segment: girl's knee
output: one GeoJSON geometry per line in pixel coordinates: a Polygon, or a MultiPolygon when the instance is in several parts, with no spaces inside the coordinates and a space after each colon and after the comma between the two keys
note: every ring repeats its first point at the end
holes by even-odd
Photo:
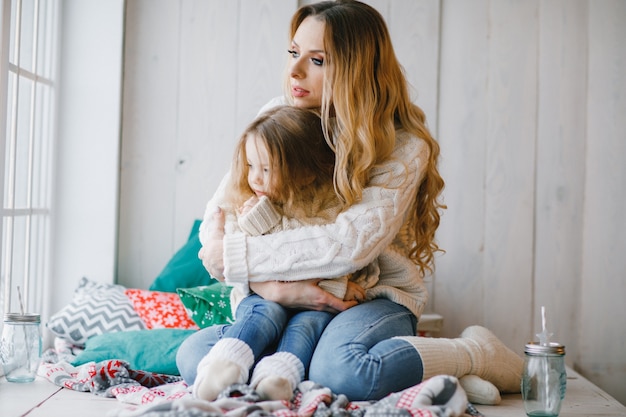
{"type": "Polygon", "coordinates": [[[246,316],[254,315],[259,318],[263,317],[272,322],[279,323],[284,323],[287,321],[288,317],[286,309],[277,303],[263,299],[259,297],[255,297],[254,302],[240,304],[237,310],[237,320],[240,316],[245,319],[246,316]]]}
{"type": "Polygon", "coordinates": [[[315,311],[307,311],[305,312],[300,312],[290,318],[289,323],[288,321],[290,327],[299,327],[308,330],[314,334],[320,335],[334,316],[330,313],[315,311]]]}

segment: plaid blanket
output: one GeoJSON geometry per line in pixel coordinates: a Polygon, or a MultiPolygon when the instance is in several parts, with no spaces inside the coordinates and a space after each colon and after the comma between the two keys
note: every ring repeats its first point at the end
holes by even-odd
{"type": "Polygon", "coordinates": [[[113,397],[126,405],[115,412],[111,417],[285,417],[440,417],[463,416],[468,407],[467,396],[455,377],[443,375],[435,377],[400,392],[393,393],[377,402],[351,402],[342,394],[337,395],[327,388],[310,381],[304,381],[297,387],[291,401],[262,401],[254,390],[244,384],[233,385],[223,392],[215,401],[209,402],[192,398],[190,389],[180,377],[153,373],[131,369],[128,363],[118,360],[108,360],[96,363],[92,362],[75,367],[66,361],[61,360],[55,363],[43,362],[39,369],[39,374],[57,386],[107,397],[113,397]]]}

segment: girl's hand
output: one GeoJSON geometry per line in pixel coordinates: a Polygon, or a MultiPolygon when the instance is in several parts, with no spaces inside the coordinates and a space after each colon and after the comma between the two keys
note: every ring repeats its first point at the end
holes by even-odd
{"type": "Polygon", "coordinates": [[[365,291],[362,287],[353,282],[348,280],[347,285],[346,292],[344,296],[344,301],[355,301],[359,303],[365,301],[366,298],[365,291]]]}
{"type": "Polygon", "coordinates": [[[255,195],[254,195],[248,199],[239,210],[239,214],[244,215],[248,212],[259,202],[259,198],[255,195]]]}
{"type": "Polygon", "coordinates": [[[293,308],[307,310],[325,311],[335,313],[343,311],[358,304],[357,301],[344,301],[336,297],[325,291],[317,285],[321,279],[312,279],[308,280],[291,282],[279,282],[275,281],[261,282],[249,282],[250,288],[256,293],[265,299],[276,302],[287,308],[293,308]]]}
{"type": "Polygon", "coordinates": [[[203,265],[213,278],[223,282],[224,280],[223,245],[225,218],[223,211],[218,207],[216,211],[213,215],[213,218],[209,225],[208,234],[208,239],[205,245],[199,251],[198,256],[202,261],[203,265]]]}

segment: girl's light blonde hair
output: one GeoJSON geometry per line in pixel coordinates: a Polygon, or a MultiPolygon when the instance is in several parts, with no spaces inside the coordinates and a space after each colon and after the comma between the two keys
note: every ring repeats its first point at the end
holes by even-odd
{"type": "Polygon", "coordinates": [[[322,130],[321,119],[317,111],[289,106],[278,106],[260,115],[248,125],[238,141],[234,152],[229,191],[226,199],[234,207],[240,207],[253,193],[248,182],[248,160],[246,152],[246,140],[252,135],[259,139],[267,149],[270,167],[270,181],[273,192],[268,196],[272,202],[288,212],[292,211],[294,207],[300,207],[313,201],[322,188],[332,189],[335,158],[334,152],[328,145],[322,130]]]}
{"type": "Polygon", "coordinates": [[[325,75],[321,108],[322,122],[327,140],[335,148],[336,158],[334,173],[335,190],[346,207],[361,199],[363,190],[369,179],[368,175],[373,166],[389,158],[395,147],[396,129],[400,128],[425,141],[430,151],[427,165],[410,217],[410,225],[415,235],[415,244],[411,250],[410,257],[423,274],[434,269],[434,254],[440,250],[435,240],[435,234],[440,222],[440,210],[446,207],[438,200],[445,184],[437,169],[440,150],[438,143],[429,133],[423,111],[410,100],[409,87],[402,68],[395,55],[389,33],[383,18],[375,9],[361,2],[350,0],[339,0],[322,2],[304,6],[297,11],[291,20],[290,35],[292,39],[303,20],[310,16],[325,23],[324,44],[325,59],[324,64],[325,75]],[[333,131],[333,139],[328,135],[333,131]]]}

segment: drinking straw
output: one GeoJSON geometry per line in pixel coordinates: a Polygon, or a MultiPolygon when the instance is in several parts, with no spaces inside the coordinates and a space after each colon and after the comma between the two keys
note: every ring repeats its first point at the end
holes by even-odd
{"type": "Polygon", "coordinates": [[[19,304],[20,304],[21,315],[23,315],[25,314],[24,309],[24,307],[21,294],[20,286],[18,284],[17,288],[19,304]]]}
{"type": "MultiPolygon", "coordinates": [[[[23,328],[24,334],[24,338],[25,346],[27,357],[27,369],[30,373],[31,364],[30,349],[29,342],[27,336],[26,327],[23,328]]],[[[18,298],[20,306],[21,315],[23,316],[25,315],[24,306],[21,293],[20,287],[19,285],[17,286],[18,298]]]]}
{"type": "MultiPolygon", "coordinates": [[[[544,383],[544,393],[546,405],[551,410],[553,406],[550,404],[552,401],[552,397],[550,396],[549,371],[548,358],[546,355],[542,360],[544,383]]],[[[542,332],[537,335],[540,341],[540,345],[545,346],[550,346],[550,338],[553,334],[548,332],[546,323],[546,319],[545,306],[541,306],[542,326],[542,332]]]]}

